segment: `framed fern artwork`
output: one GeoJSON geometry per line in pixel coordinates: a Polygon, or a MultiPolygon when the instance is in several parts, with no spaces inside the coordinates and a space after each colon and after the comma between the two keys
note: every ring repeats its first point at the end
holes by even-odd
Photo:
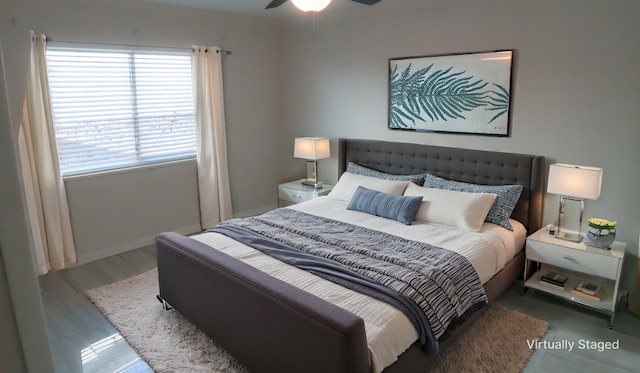
{"type": "Polygon", "coordinates": [[[512,50],[418,57],[396,58],[389,60],[389,128],[396,129],[505,136],[509,136],[509,129],[511,94],[512,50]]]}

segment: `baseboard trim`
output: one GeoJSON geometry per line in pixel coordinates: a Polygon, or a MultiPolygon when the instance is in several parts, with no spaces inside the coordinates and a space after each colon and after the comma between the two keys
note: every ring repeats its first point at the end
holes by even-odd
{"type": "MultiPolygon", "coordinates": [[[[146,236],[139,239],[85,254],[81,253],[77,253],[77,265],[81,265],[103,259],[154,244],[155,242],[156,235],[146,236]]],[[[185,235],[201,232],[201,226],[197,224],[195,225],[173,229],[170,231],[185,235]]]]}

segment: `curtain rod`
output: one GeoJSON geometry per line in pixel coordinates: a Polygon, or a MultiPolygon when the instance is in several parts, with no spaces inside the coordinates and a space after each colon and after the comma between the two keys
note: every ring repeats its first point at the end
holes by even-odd
{"type": "MultiPolygon", "coordinates": [[[[94,43],[86,42],[70,41],[56,40],[49,35],[45,34],[46,40],[49,41],[62,43],[77,44],[103,45],[110,46],[116,46],[139,47],[155,48],[178,49],[189,49],[193,50],[191,46],[187,47],[181,46],[178,47],[174,46],[167,46],[145,45],[127,44],[105,43],[94,43]]],[[[218,47],[220,53],[224,55],[228,55],[232,54],[232,50],[227,50],[223,48],[218,47]]]]}

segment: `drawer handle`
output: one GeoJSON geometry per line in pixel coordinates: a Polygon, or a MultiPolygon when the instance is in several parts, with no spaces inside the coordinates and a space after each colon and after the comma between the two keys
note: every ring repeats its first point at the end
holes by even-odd
{"type": "Polygon", "coordinates": [[[574,258],[570,256],[564,255],[563,258],[571,261],[575,261],[575,260],[574,258]]]}
{"type": "Polygon", "coordinates": [[[301,199],[303,197],[300,195],[294,195],[293,197],[297,199],[301,199]]]}

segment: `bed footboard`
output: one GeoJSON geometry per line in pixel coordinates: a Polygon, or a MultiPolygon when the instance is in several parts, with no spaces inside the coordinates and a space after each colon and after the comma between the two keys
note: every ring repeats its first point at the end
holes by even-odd
{"type": "Polygon", "coordinates": [[[311,372],[362,373],[369,372],[369,359],[363,320],[356,315],[262,272],[246,264],[195,240],[173,233],[162,233],[156,239],[160,296],[173,307],[245,365],[253,372],[311,372]]]}

